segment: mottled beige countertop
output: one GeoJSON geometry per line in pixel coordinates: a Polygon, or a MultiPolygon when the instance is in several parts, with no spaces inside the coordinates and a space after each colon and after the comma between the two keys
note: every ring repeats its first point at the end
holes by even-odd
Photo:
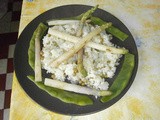
{"type": "Polygon", "coordinates": [[[33,0],[33,2],[29,2],[25,0],[23,2],[19,34],[20,34],[27,24],[37,16],[42,13],[52,8],[59,6],[71,4],[79,4],[90,5],[94,6],[97,4],[101,5],[99,7],[109,12],[115,16],[123,22],[128,28],[132,34],[135,40],[138,49],[139,57],[139,62],[138,71],[134,81],[131,87],[124,97],[116,103],[107,109],[96,113],[84,116],[68,116],[62,115],[48,111],[40,106],[28,97],[24,91],[19,84],[14,74],[11,102],[10,115],[10,120],[71,120],[132,120],[160,120],[160,0],[98,0],[33,0]]]}

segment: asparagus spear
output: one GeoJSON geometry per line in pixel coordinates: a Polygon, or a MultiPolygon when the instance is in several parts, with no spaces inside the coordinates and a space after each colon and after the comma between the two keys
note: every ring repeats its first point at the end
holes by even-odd
{"type": "Polygon", "coordinates": [[[39,38],[41,39],[48,28],[47,26],[42,23],[40,23],[34,32],[30,41],[28,51],[28,61],[30,66],[34,71],[35,67],[35,39],[38,29],[41,29],[39,38]]]}
{"type": "MultiPolygon", "coordinates": [[[[84,14],[80,22],[80,25],[78,31],[76,35],[78,37],[80,37],[82,34],[83,27],[85,22],[91,15],[98,7],[98,5],[96,5],[96,6],[92,8],[85,13],[84,14]]],[[[78,59],[77,62],[78,70],[85,78],[87,76],[87,72],[84,67],[83,64],[83,48],[79,50],[78,53],[78,59]]]]}
{"type": "Polygon", "coordinates": [[[87,94],[87,95],[102,96],[106,96],[111,95],[111,92],[106,90],[98,90],[94,89],[81,86],[77,85],[64,82],[58,80],[48,79],[50,78],[45,78],[44,84],[47,86],[48,86],[61,89],[64,90],[73,92],[78,93],[87,94]]]}
{"type": "Polygon", "coordinates": [[[37,85],[37,87],[38,87],[46,92],[53,97],[54,97],[66,103],[70,103],[82,106],[91,105],[93,104],[93,101],[89,96],[83,95],[78,94],[63,90],[57,88],[51,87],[44,85],[44,83],[42,82],[35,82],[35,80],[34,76],[30,75],[26,77],[29,79],[37,85]]]}
{"type": "Polygon", "coordinates": [[[40,30],[42,29],[38,29],[35,39],[35,80],[36,82],[39,81],[37,82],[42,81],[42,76],[41,67],[40,54],[40,30]]]}
{"type": "MultiPolygon", "coordinates": [[[[78,55],[77,55],[78,56],[78,60],[77,60],[77,68],[79,72],[85,77],[87,76],[87,71],[85,69],[83,65],[83,48],[78,51],[78,55]]],[[[83,19],[83,22],[81,18],[80,25],[76,35],[77,37],[80,37],[82,35],[82,30],[83,30],[84,22],[86,21],[83,19]]],[[[83,17],[82,17],[83,18],[83,17]]]]}
{"type": "Polygon", "coordinates": [[[62,25],[72,23],[79,23],[81,21],[79,20],[53,20],[48,22],[47,22],[49,26],[58,25],[62,25]]]}
{"type": "Polygon", "coordinates": [[[112,25],[112,23],[107,23],[103,25],[98,28],[97,28],[93,31],[87,35],[80,41],[77,42],[75,46],[74,46],[67,52],[66,52],[62,55],[53,61],[51,63],[52,68],[53,67],[57,67],[63,62],[67,60],[80,50],[81,48],[85,46],[85,44],[89,42],[95,35],[99,34],[99,33],[112,25]]]}
{"type": "MultiPolygon", "coordinates": [[[[111,47],[104,45],[92,42],[88,42],[85,46],[89,47],[102,51],[113,53],[120,54],[124,54],[128,53],[128,50],[126,49],[111,47]]],[[[81,38],[70,35],[64,32],[62,32],[49,28],[48,33],[49,34],[50,34],[57,37],[73,43],[78,43],[76,42],[81,41],[81,38]]]]}

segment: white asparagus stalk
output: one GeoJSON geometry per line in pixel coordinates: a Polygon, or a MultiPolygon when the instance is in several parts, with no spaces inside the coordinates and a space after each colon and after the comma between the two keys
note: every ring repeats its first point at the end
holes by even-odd
{"type": "Polygon", "coordinates": [[[78,43],[76,42],[81,41],[81,38],[74,36],[64,32],[60,31],[50,28],[48,30],[48,34],[53,35],[51,36],[56,36],[57,37],[65,40],[73,43],[78,43]]]}
{"type": "MultiPolygon", "coordinates": [[[[112,47],[96,43],[92,42],[88,42],[85,46],[89,47],[102,51],[113,53],[120,54],[124,54],[128,53],[128,50],[127,49],[119,48],[112,47]]],[[[77,37],[66,33],[64,32],[58,31],[51,28],[49,28],[48,33],[49,34],[50,34],[57,37],[73,43],[77,43],[77,42],[82,40],[82,38],[77,37]]]]}
{"type": "Polygon", "coordinates": [[[39,35],[40,37],[39,32],[39,31],[38,29],[35,39],[35,81],[38,82],[42,81],[42,74],[41,67],[40,54],[40,40],[39,35]]]}
{"type": "Polygon", "coordinates": [[[111,92],[107,90],[99,90],[86,87],[78,85],[68,83],[57,80],[49,79],[50,78],[45,78],[44,84],[47,86],[48,86],[64,90],[73,92],[78,93],[90,95],[99,96],[104,96],[111,95],[111,92]]]}
{"type": "Polygon", "coordinates": [[[98,34],[105,29],[111,26],[111,23],[107,23],[103,25],[98,28],[97,28],[93,31],[91,32],[83,38],[82,39],[82,40],[77,42],[75,46],[74,46],[62,55],[56,59],[51,63],[51,66],[55,68],[56,67],[57,67],[63,62],[67,60],[80,50],[81,48],[85,46],[85,44],[89,42],[92,38],[93,37],[98,34]]]}
{"type": "Polygon", "coordinates": [[[79,20],[51,20],[53,21],[49,21],[48,24],[49,26],[56,25],[61,25],[73,23],[79,23],[81,21],[79,20]]]}

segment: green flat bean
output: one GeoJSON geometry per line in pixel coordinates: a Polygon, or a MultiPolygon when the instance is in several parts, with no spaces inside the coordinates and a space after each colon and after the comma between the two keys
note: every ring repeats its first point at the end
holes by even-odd
{"type": "MultiPolygon", "coordinates": [[[[127,39],[128,37],[128,35],[117,28],[113,26],[110,27],[105,30],[110,33],[114,36],[123,41],[127,39]]],[[[92,23],[97,25],[101,25],[100,26],[106,23],[106,22],[101,19],[97,17],[93,17],[92,15],[91,19],[92,23]]]]}
{"type": "Polygon", "coordinates": [[[40,32],[40,39],[41,39],[48,28],[47,26],[42,23],[40,23],[37,28],[34,32],[30,41],[28,52],[28,56],[29,64],[34,71],[35,61],[35,38],[38,31],[40,32]]]}
{"type": "Polygon", "coordinates": [[[55,88],[47,86],[45,86],[43,82],[35,82],[34,80],[34,76],[28,75],[30,76],[27,76],[30,80],[36,84],[39,88],[45,91],[50,95],[57,98],[66,103],[70,103],[75,104],[81,106],[92,105],[93,103],[93,102],[88,96],[84,95],[82,95],[70,92],[55,88]]]}
{"type": "Polygon", "coordinates": [[[105,96],[101,98],[101,102],[106,102],[114,98],[120,94],[124,89],[127,85],[129,81],[132,74],[132,73],[134,66],[135,62],[134,59],[134,55],[129,53],[128,53],[126,55],[125,53],[124,59],[124,63],[123,61],[122,67],[120,71],[120,72],[115,80],[109,89],[109,91],[113,92],[111,93],[113,94],[109,96],[105,96]]]}

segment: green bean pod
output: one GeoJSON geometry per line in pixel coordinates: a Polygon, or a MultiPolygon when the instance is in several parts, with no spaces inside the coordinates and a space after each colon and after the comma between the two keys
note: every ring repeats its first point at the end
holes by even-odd
{"type": "Polygon", "coordinates": [[[107,102],[112,99],[119,95],[126,87],[129,81],[132,74],[132,72],[134,68],[135,61],[134,60],[134,55],[129,53],[127,53],[126,55],[125,53],[124,60],[122,66],[122,67],[119,74],[118,75],[109,89],[109,91],[110,91],[113,93],[109,96],[105,96],[101,98],[101,102],[107,102]]]}
{"type": "Polygon", "coordinates": [[[34,79],[35,79],[34,76],[29,75],[28,77],[27,75],[28,79],[29,79],[33,82],[41,89],[45,91],[50,95],[53,97],[55,97],[66,103],[70,103],[75,104],[81,106],[92,105],[93,103],[92,99],[91,99],[87,96],[86,95],[82,95],[70,92],[55,88],[47,86],[45,86],[43,82],[35,82],[34,79]]]}

